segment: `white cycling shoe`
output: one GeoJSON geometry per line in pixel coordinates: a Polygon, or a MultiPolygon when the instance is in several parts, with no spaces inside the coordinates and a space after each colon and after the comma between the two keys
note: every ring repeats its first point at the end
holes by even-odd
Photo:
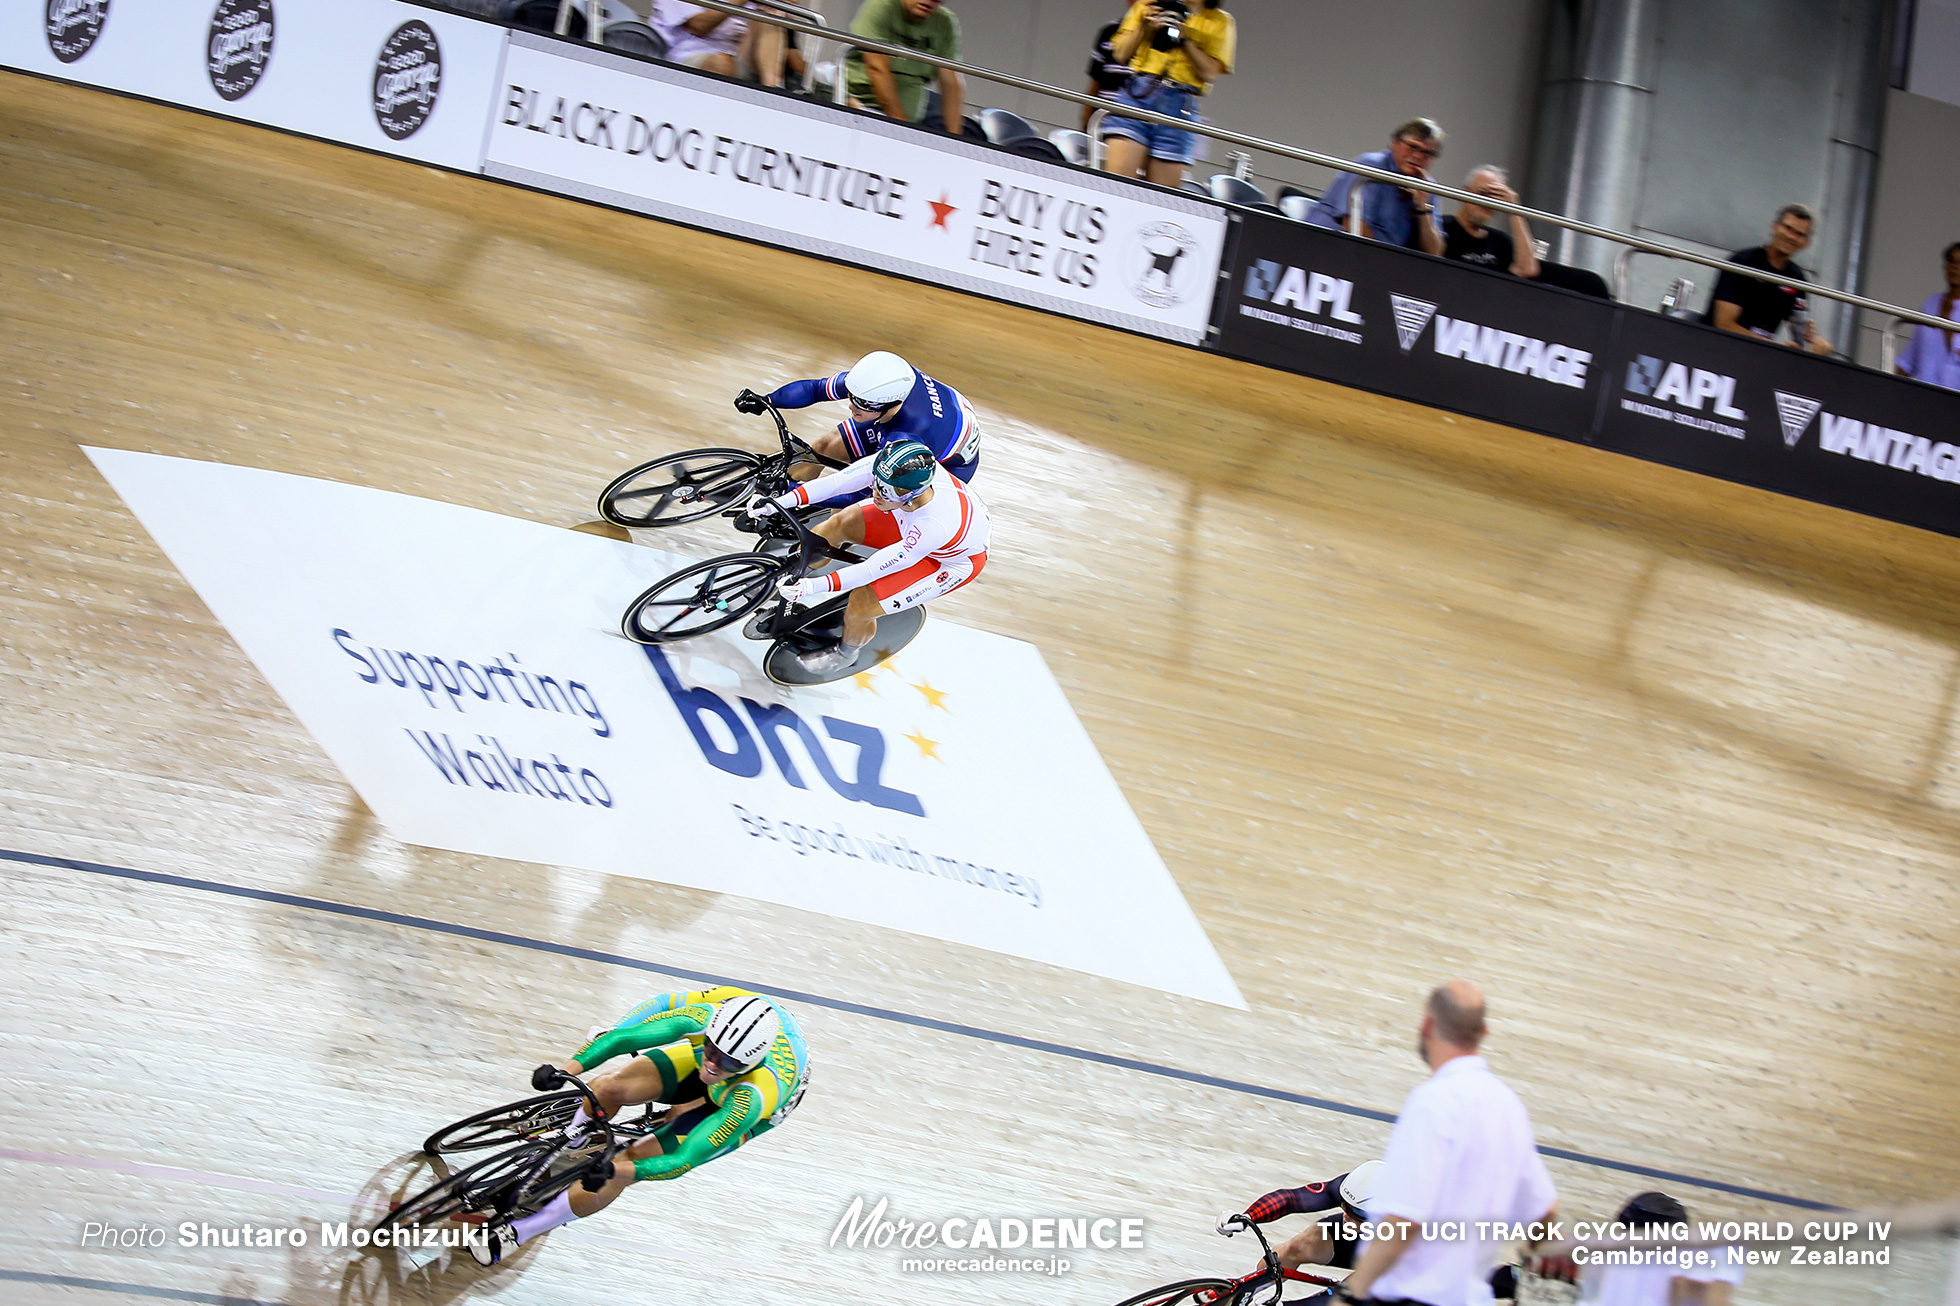
{"type": "Polygon", "coordinates": [[[798,661],[803,668],[814,674],[825,674],[842,670],[853,664],[861,651],[861,646],[849,646],[838,644],[830,648],[810,653],[797,655],[798,661]]]}
{"type": "Polygon", "coordinates": [[[517,1249],[519,1245],[518,1238],[508,1221],[493,1221],[483,1226],[482,1237],[468,1240],[468,1248],[473,1259],[480,1265],[487,1267],[494,1266],[517,1249]]]}

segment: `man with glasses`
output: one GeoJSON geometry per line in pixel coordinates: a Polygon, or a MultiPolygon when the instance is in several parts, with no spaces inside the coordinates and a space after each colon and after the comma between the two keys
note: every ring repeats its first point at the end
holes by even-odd
{"type": "MultiPolygon", "coordinates": [[[[1313,205],[1306,219],[1307,223],[1337,230],[1345,230],[1386,243],[1442,256],[1446,247],[1433,196],[1420,188],[1367,182],[1350,173],[1342,173],[1313,205]],[[1358,211],[1353,209],[1353,195],[1358,184],[1363,191],[1358,211]]],[[[1426,181],[1430,180],[1428,168],[1439,157],[1445,136],[1441,128],[1430,119],[1418,118],[1404,124],[1394,132],[1389,149],[1362,154],[1354,162],[1426,181]]]]}
{"type": "MultiPolygon", "coordinates": [[[[532,1081],[541,1091],[555,1085],[554,1069],[580,1075],[622,1054],[634,1058],[624,1066],[587,1081],[608,1118],[630,1105],[669,1103],[665,1124],[615,1157],[613,1177],[596,1194],[576,1185],[533,1214],[488,1225],[483,1239],[470,1242],[471,1255],[482,1265],[496,1264],[529,1239],[605,1208],[633,1182],[675,1179],[783,1123],[800,1102],[808,1081],[810,1054],[791,1012],[765,996],[725,985],[707,990],[664,994],[634,1009],[614,1027],[597,1031],[574,1056],[557,1067],[540,1066],[532,1081]]],[[[581,1105],[566,1131],[575,1137],[588,1125],[587,1109],[581,1105]]]]}
{"type": "MultiPolygon", "coordinates": [[[[739,412],[759,415],[768,404],[780,409],[801,409],[825,401],[848,401],[849,417],[832,432],[811,442],[816,453],[837,462],[849,463],[866,457],[897,441],[915,441],[929,448],[934,458],[963,483],[971,480],[977,470],[980,434],[971,404],[950,386],[920,372],[896,354],[880,350],[862,357],[850,370],[830,377],[793,381],[762,397],[746,389],[733,402],[739,412]]],[[[820,475],[822,467],[807,463],[792,467],[791,476],[806,482],[820,475]]],[[[827,504],[834,507],[860,500],[862,493],[827,504]]]]}
{"type": "Polygon", "coordinates": [[[794,604],[848,592],[841,638],[837,645],[799,658],[808,670],[818,673],[841,671],[852,665],[875,635],[877,618],[945,596],[978,576],[985,565],[991,524],[982,500],[920,443],[900,440],[842,470],[803,485],[757,507],[758,515],[830,500],[857,501],[869,490],[870,498],[835,513],[815,529],[831,545],[860,544],[875,550],[870,557],[819,576],[779,582],[780,593],[794,604]]]}

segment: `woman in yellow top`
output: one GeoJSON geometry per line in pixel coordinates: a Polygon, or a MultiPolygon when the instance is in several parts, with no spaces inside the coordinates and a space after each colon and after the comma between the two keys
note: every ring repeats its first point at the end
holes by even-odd
{"type": "MultiPolygon", "coordinates": [[[[1194,122],[1198,118],[1195,103],[1216,79],[1233,71],[1237,34],[1232,16],[1223,10],[1224,0],[1190,0],[1189,8],[1180,0],[1135,0],[1110,43],[1116,60],[1127,63],[1132,75],[1115,102],[1194,122]]],[[[1105,170],[1175,188],[1195,153],[1195,138],[1190,131],[1113,115],[1106,117],[1102,130],[1106,151],[1105,170]]]]}

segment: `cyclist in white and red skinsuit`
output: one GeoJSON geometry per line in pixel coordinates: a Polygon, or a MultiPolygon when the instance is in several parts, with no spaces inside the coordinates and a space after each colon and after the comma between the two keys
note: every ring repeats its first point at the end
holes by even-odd
{"type": "Polygon", "coordinates": [[[815,529],[831,545],[865,544],[877,551],[869,558],[823,575],[778,584],[781,592],[793,603],[849,591],[841,644],[801,659],[809,670],[823,672],[847,667],[874,636],[878,617],[942,597],[975,578],[985,566],[990,527],[987,511],[977,494],[938,463],[929,448],[913,440],[891,444],[841,470],[796,487],[772,501],[778,508],[794,508],[871,490],[871,498],[836,512],[815,529]]]}

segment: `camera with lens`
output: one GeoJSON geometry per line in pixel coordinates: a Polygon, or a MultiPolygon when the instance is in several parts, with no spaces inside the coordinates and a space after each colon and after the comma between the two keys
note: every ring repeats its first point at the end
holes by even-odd
{"type": "Polygon", "coordinates": [[[1154,29],[1151,36],[1152,49],[1162,52],[1171,52],[1180,48],[1184,40],[1183,20],[1188,18],[1189,11],[1183,0],[1156,0],[1154,7],[1157,14],[1172,20],[1168,25],[1154,29]]]}

